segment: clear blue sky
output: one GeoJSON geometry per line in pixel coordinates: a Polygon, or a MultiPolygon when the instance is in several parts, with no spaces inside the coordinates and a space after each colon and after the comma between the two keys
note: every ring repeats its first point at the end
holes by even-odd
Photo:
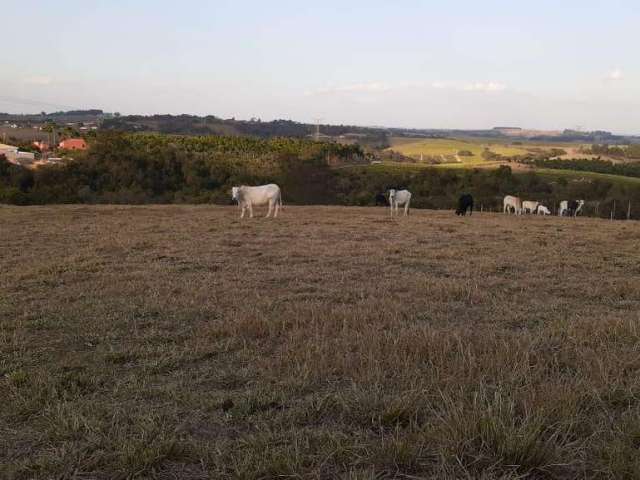
{"type": "Polygon", "coordinates": [[[0,111],[31,112],[93,107],[125,113],[196,113],[241,118],[288,118],[307,122],[319,116],[324,122],[433,128],[482,128],[505,125],[547,129],[580,127],[640,134],[640,6],[636,0],[542,0],[534,2],[486,0],[434,1],[403,0],[305,1],[148,0],[72,1],[4,0],[0,8],[1,27],[0,111]]]}

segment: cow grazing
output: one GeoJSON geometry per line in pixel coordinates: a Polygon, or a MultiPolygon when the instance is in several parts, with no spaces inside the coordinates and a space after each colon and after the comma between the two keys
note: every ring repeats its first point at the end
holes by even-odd
{"type": "Polygon", "coordinates": [[[546,206],[542,205],[538,205],[538,206],[535,213],[538,215],[551,215],[551,213],[549,209],[546,206]]]}
{"type": "Polygon", "coordinates": [[[388,203],[387,200],[386,196],[382,193],[378,193],[375,197],[375,205],[378,206],[387,206],[388,203]]]}
{"type": "Polygon", "coordinates": [[[259,186],[237,186],[232,188],[232,196],[233,200],[237,201],[242,210],[240,218],[244,218],[245,210],[248,209],[250,218],[253,218],[253,206],[257,206],[268,205],[268,210],[266,218],[270,217],[273,209],[274,213],[274,219],[278,214],[278,209],[282,207],[281,191],[279,186],[274,184],[259,186]]]}
{"type": "Polygon", "coordinates": [[[572,200],[566,201],[560,201],[560,205],[558,213],[559,216],[569,216],[576,217],[581,210],[584,205],[585,201],[583,200],[572,200]]]}
{"type": "Polygon", "coordinates": [[[394,214],[394,208],[396,216],[398,213],[398,207],[404,204],[404,216],[408,216],[411,197],[411,193],[407,190],[401,190],[389,189],[389,198],[390,212],[392,217],[394,214]]]}
{"type": "Polygon", "coordinates": [[[472,214],[474,204],[474,200],[471,194],[464,194],[460,196],[457,209],[455,213],[460,216],[465,216],[468,209],[471,216],[472,214]]]}
{"type": "Polygon", "coordinates": [[[540,204],[539,202],[531,201],[523,201],[522,204],[522,213],[524,214],[531,213],[531,214],[535,213],[537,209],[540,204]]]}
{"type": "Polygon", "coordinates": [[[513,213],[517,215],[522,215],[522,202],[520,198],[510,195],[504,196],[503,205],[503,213],[511,213],[511,210],[513,210],[513,213]]]}

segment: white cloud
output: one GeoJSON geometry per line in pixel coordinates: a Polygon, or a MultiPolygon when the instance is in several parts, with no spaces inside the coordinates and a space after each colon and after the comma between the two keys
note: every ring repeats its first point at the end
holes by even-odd
{"type": "Polygon", "coordinates": [[[29,85],[44,86],[51,85],[53,82],[53,78],[49,76],[34,76],[30,77],[26,77],[24,80],[24,83],[29,85]]]}
{"type": "Polygon", "coordinates": [[[307,95],[320,95],[342,93],[374,93],[387,92],[393,88],[391,85],[384,82],[364,82],[366,83],[348,84],[349,85],[322,87],[307,93],[307,95]]]}
{"type": "Polygon", "coordinates": [[[506,89],[506,85],[501,83],[495,82],[476,82],[472,83],[467,83],[462,89],[466,91],[485,92],[497,92],[502,91],[506,89]]]}
{"type": "Polygon", "coordinates": [[[620,68],[616,68],[607,74],[606,78],[607,80],[612,81],[617,81],[622,79],[623,77],[623,73],[620,68]]]}

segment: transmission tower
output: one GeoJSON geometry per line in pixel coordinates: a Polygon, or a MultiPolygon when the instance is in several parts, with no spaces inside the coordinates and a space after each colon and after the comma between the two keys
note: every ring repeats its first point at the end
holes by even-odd
{"type": "Polygon", "coordinates": [[[322,120],[322,118],[315,118],[314,120],[316,125],[315,128],[314,139],[315,141],[319,141],[320,137],[320,123],[322,120]]]}

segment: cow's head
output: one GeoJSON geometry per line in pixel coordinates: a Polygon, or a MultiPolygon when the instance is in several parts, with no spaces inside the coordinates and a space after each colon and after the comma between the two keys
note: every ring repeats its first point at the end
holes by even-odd
{"type": "Polygon", "coordinates": [[[396,194],[396,190],[394,189],[390,189],[389,192],[389,199],[392,200],[394,199],[396,194]]]}
{"type": "Polygon", "coordinates": [[[233,200],[238,201],[239,199],[239,193],[240,187],[234,186],[231,190],[231,195],[233,200]]]}

